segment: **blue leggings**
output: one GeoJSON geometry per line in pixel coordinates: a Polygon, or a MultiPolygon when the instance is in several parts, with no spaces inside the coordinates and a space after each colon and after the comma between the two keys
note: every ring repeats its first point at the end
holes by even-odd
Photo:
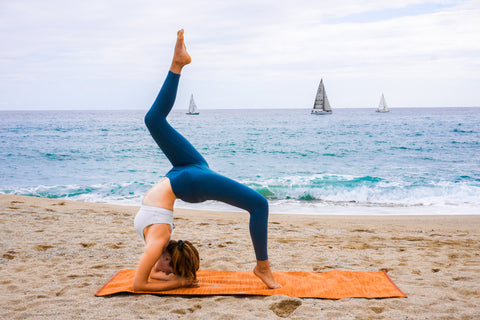
{"type": "Polygon", "coordinates": [[[268,213],[268,202],[262,195],[252,189],[233,180],[225,177],[211,170],[203,157],[190,143],[167,122],[166,118],[173,106],[176,96],[180,75],[169,72],[163,85],[155,101],[145,117],[145,123],[153,138],[174,167],[166,175],[170,180],[173,191],[177,197],[187,202],[196,203],[208,200],[217,200],[244,209],[250,213],[249,229],[257,260],[263,261],[268,259],[267,245],[268,213]]]}

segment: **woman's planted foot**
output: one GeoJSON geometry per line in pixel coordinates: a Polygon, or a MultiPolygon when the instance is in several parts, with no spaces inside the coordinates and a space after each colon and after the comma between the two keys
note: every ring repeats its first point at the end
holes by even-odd
{"type": "Polygon", "coordinates": [[[171,71],[175,73],[180,74],[183,67],[191,62],[191,58],[186,49],[186,47],[184,43],[184,30],[182,29],[177,32],[177,39],[175,47],[174,54],[171,67],[170,70],[171,71]]]}
{"type": "Polygon", "coordinates": [[[268,260],[264,260],[266,261],[257,261],[257,264],[253,271],[255,275],[263,281],[268,287],[268,288],[273,289],[281,288],[282,286],[278,283],[275,280],[269,264],[268,260]]]}

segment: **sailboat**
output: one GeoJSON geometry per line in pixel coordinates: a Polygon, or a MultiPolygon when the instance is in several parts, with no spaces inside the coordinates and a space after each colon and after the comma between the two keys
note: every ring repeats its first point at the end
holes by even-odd
{"type": "Polygon", "coordinates": [[[313,108],[311,112],[311,114],[321,115],[325,115],[332,114],[332,110],[328,99],[326,93],[323,82],[323,79],[321,79],[317,92],[313,108]]]}
{"type": "Polygon", "coordinates": [[[186,114],[189,115],[199,115],[199,112],[194,100],[193,95],[192,93],[189,106],[188,111],[186,114]]]}
{"type": "Polygon", "coordinates": [[[378,108],[376,111],[376,112],[383,113],[389,112],[389,110],[386,101],[384,97],[384,94],[382,93],[378,108]]]}

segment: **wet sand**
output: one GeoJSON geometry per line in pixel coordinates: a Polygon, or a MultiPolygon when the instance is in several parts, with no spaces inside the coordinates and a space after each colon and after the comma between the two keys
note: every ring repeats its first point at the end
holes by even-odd
{"type": "MultiPolygon", "coordinates": [[[[282,296],[261,297],[253,296],[225,296],[191,297],[122,294],[106,297],[95,297],[94,293],[120,269],[134,269],[143,251],[143,244],[133,228],[133,219],[138,207],[89,203],[8,195],[0,195],[0,222],[2,227],[0,246],[0,319],[299,319],[480,319],[480,215],[400,216],[270,215],[269,253],[273,271],[311,271],[320,272],[334,269],[358,271],[386,270],[390,277],[409,298],[328,300],[322,299],[301,299],[282,296]]],[[[253,250],[248,232],[248,213],[236,213],[177,209],[175,213],[176,228],[172,238],[190,240],[198,247],[201,258],[201,269],[222,270],[252,270],[255,264],[253,250]]]]}

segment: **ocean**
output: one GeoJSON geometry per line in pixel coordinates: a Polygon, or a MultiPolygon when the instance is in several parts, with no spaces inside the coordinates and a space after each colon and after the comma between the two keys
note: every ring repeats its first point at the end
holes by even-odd
{"type": "MultiPolygon", "coordinates": [[[[204,156],[212,169],[249,186],[264,195],[268,199],[272,213],[305,214],[480,214],[480,108],[460,108],[394,108],[388,113],[376,113],[374,108],[364,109],[335,109],[332,115],[325,116],[311,115],[308,109],[269,109],[201,110],[198,116],[186,115],[184,110],[173,109],[168,121],[189,140],[204,156]]],[[[0,111],[0,193],[139,206],[144,193],[172,167],[148,133],[143,122],[145,110],[121,111],[0,111]]],[[[237,211],[234,207],[211,201],[195,204],[178,201],[175,207],[237,211]]]]}

